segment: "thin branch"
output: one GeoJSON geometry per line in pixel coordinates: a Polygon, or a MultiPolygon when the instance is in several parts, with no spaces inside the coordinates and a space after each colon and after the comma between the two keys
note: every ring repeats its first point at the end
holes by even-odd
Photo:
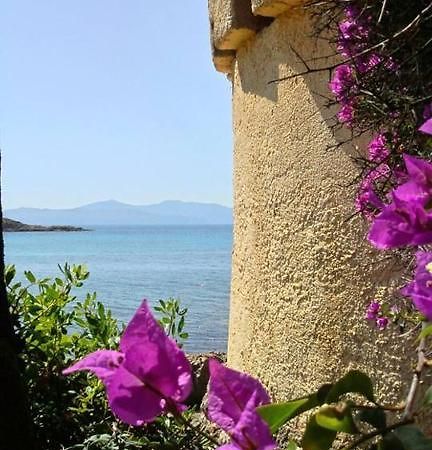
{"type": "MultiPolygon", "coordinates": [[[[338,63],[330,65],[325,67],[319,68],[313,68],[309,69],[305,63],[305,67],[309,70],[281,78],[268,81],[268,84],[285,81],[302,76],[308,75],[313,73],[327,71],[332,71],[337,67],[347,63],[354,62],[358,58],[367,54],[379,48],[379,47],[383,47],[391,41],[399,37],[409,30],[419,22],[432,8],[432,2],[427,6],[407,25],[392,36],[387,38],[372,46],[338,63]]],[[[303,63],[305,62],[303,58],[300,58],[303,63]]],[[[295,50],[294,52],[298,57],[298,54],[295,50]]]]}
{"type": "MultiPolygon", "coordinates": [[[[425,357],[426,345],[426,338],[422,338],[417,349],[418,359],[417,365],[414,371],[413,377],[406,401],[406,406],[403,414],[401,419],[412,419],[414,412],[415,405],[418,388],[424,368],[427,366],[427,361],[425,357]]],[[[427,322],[422,322],[422,331],[426,328],[428,324],[427,322]]]]}
{"type": "Polygon", "coordinates": [[[381,22],[384,15],[385,9],[386,9],[387,1],[388,0],[383,0],[382,6],[378,20],[378,24],[379,23],[381,22]]]}
{"type": "Polygon", "coordinates": [[[406,419],[401,421],[387,427],[365,434],[361,437],[348,446],[341,450],[351,450],[355,448],[361,444],[377,436],[382,435],[400,427],[413,423],[413,419],[406,419]]]}

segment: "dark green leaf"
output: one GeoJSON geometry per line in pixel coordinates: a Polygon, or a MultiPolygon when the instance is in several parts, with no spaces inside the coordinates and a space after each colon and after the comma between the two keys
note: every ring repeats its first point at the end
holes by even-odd
{"type": "Polygon", "coordinates": [[[291,419],[304,412],[320,405],[316,393],[310,396],[282,403],[278,403],[262,406],[256,409],[257,411],[265,422],[269,425],[272,433],[276,432],[278,429],[291,419]]]}
{"type": "Polygon", "coordinates": [[[378,408],[374,409],[364,409],[359,412],[357,416],[358,420],[368,423],[377,429],[382,429],[386,427],[386,417],[385,412],[381,409],[378,408]]]}
{"type": "Polygon", "coordinates": [[[412,425],[409,425],[398,428],[393,431],[393,435],[401,442],[405,450],[432,450],[432,439],[427,438],[416,426],[412,425]]]}
{"type": "Polygon", "coordinates": [[[310,419],[307,425],[302,441],[301,446],[303,450],[329,450],[338,432],[331,430],[319,426],[314,415],[310,419]]]}
{"type": "Polygon", "coordinates": [[[362,395],[373,403],[374,399],[373,386],[370,378],[362,372],[355,370],[349,372],[337,382],[333,386],[330,390],[326,398],[326,402],[330,403],[337,402],[341,396],[347,393],[357,393],[362,395]]]}
{"type": "Polygon", "coordinates": [[[350,408],[346,405],[342,406],[331,406],[327,405],[320,408],[318,412],[315,415],[317,424],[322,427],[333,431],[342,432],[350,434],[354,434],[358,433],[357,427],[356,427],[352,416],[352,412],[350,408]]]}

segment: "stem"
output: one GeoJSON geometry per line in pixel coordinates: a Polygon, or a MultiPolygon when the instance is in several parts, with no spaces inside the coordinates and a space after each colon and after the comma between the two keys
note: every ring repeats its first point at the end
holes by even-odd
{"type": "MultiPolygon", "coordinates": [[[[426,338],[422,338],[417,349],[418,359],[417,365],[414,371],[413,377],[406,401],[406,406],[403,414],[401,419],[410,419],[413,417],[416,397],[422,374],[423,370],[427,365],[427,360],[425,356],[426,344],[426,338]]],[[[427,322],[423,321],[422,324],[422,331],[427,327],[427,322]]]]}
{"type": "Polygon", "coordinates": [[[408,424],[412,423],[414,421],[411,419],[406,419],[401,421],[382,429],[371,432],[362,436],[362,437],[355,441],[347,447],[346,447],[342,450],[349,450],[353,449],[364,442],[377,436],[388,432],[408,424]]]}
{"type": "Polygon", "coordinates": [[[205,431],[194,425],[189,421],[184,418],[180,413],[176,413],[178,414],[175,414],[175,419],[181,424],[187,427],[192,431],[202,436],[208,440],[208,441],[217,446],[221,445],[220,444],[216,439],[205,431]]]}

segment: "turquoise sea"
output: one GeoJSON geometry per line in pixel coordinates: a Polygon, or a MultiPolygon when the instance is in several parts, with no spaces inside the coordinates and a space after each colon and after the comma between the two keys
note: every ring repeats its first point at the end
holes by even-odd
{"type": "Polygon", "coordinates": [[[78,297],[84,297],[83,293],[96,291],[100,300],[113,311],[114,315],[121,321],[127,322],[142,299],[147,297],[154,306],[158,299],[170,297],[180,298],[189,309],[186,326],[190,338],[186,346],[187,351],[200,352],[215,350],[226,351],[229,291],[230,283],[232,235],[232,226],[149,226],[107,227],[98,226],[87,232],[67,232],[5,233],[5,262],[15,264],[19,273],[31,269],[39,278],[58,274],[57,263],[86,264],[91,276],[84,286],[77,291],[78,297]]]}

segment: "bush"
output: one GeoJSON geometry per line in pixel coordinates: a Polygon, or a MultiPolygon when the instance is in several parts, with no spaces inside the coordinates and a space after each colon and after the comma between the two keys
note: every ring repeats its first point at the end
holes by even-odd
{"type": "MultiPolygon", "coordinates": [[[[95,377],[85,373],[81,373],[65,378],[60,371],[88,353],[103,348],[116,350],[123,327],[119,325],[109,309],[97,300],[96,293],[87,293],[82,301],[75,295],[90,275],[85,266],[65,264],[60,270],[59,277],[38,279],[31,271],[24,272],[25,281],[16,281],[16,270],[14,266],[6,267],[5,276],[10,307],[17,336],[21,343],[20,361],[24,380],[27,386],[37,448],[43,450],[75,449],[105,449],[110,450],[152,448],[182,448],[182,443],[192,450],[193,438],[184,426],[180,426],[166,418],[160,418],[155,423],[143,428],[133,429],[121,424],[112,414],[107,404],[102,384],[95,377]]],[[[178,299],[168,299],[155,308],[160,314],[160,323],[173,337],[182,342],[187,338],[184,328],[187,309],[181,309],[178,299]]]]}

